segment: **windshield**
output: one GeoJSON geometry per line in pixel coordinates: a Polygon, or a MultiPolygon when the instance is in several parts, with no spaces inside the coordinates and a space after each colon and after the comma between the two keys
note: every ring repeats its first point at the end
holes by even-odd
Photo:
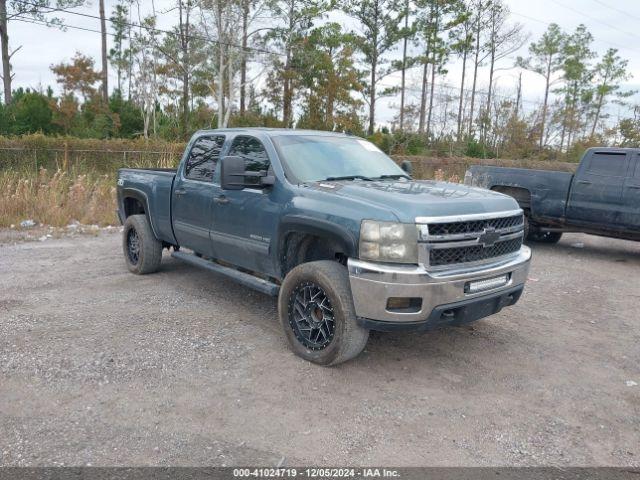
{"type": "Polygon", "coordinates": [[[297,135],[273,136],[273,141],[277,148],[288,175],[294,177],[292,180],[301,183],[317,181],[359,178],[364,180],[382,178],[391,178],[408,177],[406,173],[391,159],[370,142],[357,138],[331,136],[297,135]]]}

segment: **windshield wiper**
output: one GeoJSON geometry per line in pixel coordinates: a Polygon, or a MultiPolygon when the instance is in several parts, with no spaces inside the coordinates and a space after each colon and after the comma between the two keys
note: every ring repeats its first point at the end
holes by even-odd
{"type": "Polygon", "coordinates": [[[386,174],[374,178],[377,179],[397,179],[404,178],[409,180],[412,178],[411,177],[405,174],[386,174]]]}
{"type": "Polygon", "coordinates": [[[372,181],[372,179],[368,177],[360,175],[348,175],[346,176],[334,176],[328,177],[323,181],[332,181],[347,180],[351,180],[358,179],[366,181],[372,181]]]}

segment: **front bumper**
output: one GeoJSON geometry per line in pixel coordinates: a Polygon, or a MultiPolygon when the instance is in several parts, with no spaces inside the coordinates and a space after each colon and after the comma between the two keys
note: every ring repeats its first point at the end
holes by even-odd
{"type": "Polygon", "coordinates": [[[348,259],[350,283],[356,314],[361,324],[369,329],[386,331],[395,330],[424,330],[447,324],[458,324],[470,322],[498,312],[504,307],[516,303],[522,292],[529,271],[531,252],[527,246],[522,246],[516,256],[500,263],[455,270],[429,272],[420,266],[384,264],[348,259]],[[507,283],[499,287],[469,294],[465,289],[469,282],[497,277],[503,275],[508,275],[507,283]],[[407,308],[388,308],[389,298],[411,298],[413,307],[407,308]]]}

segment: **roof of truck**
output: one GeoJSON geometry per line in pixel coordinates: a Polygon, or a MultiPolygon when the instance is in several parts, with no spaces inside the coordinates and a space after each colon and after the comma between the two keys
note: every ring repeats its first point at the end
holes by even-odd
{"type": "Polygon", "coordinates": [[[334,136],[347,136],[351,137],[353,135],[337,132],[301,129],[279,128],[257,127],[237,127],[235,128],[207,129],[198,131],[199,134],[204,133],[254,133],[252,134],[261,133],[269,136],[290,135],[311,135],[334,136]]]}
{"type": "Polygon", "coordinates": [[[640,148],[634,147],[610,147],[603,146],[599,147],[591,147],[586,150],[589,151],[613,152],[625,153],[627,152],[634,153],[640,153],[640,148]]]}

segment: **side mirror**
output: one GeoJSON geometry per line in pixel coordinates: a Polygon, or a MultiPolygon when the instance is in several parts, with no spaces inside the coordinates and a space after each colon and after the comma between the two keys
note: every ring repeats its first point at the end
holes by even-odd
{"type": "Polygon", "coordinates": [[[264,176],[260,177],[260,184],[261,186],[266,187],[271,186],[275,184],[275,176],[266,174],[264,176]]]}
{"type": "Polygon", "coordinates": [[[265,188],[275,184],[275,177],[269,174],[265,171],[247,171],[244,158],[239,156],[225,156],[220,161],[221,188],[225,190],[241,190],[245,188],[265,188]]]}
{"type": "Polygon", "coordinates": [[[413,166],[411,161],[407,160],[403,160],[401,163],[401,169],[406,173],[409,175],[412,175],[413,171],[413,166]]]}
{"type": "Polygon", "coordinates": [[[245,163],[244,158],[237,156],[227,156],[220,159],[221,185],[222,189],[227,190],[241,190],[245,188],[245,163]]]}

